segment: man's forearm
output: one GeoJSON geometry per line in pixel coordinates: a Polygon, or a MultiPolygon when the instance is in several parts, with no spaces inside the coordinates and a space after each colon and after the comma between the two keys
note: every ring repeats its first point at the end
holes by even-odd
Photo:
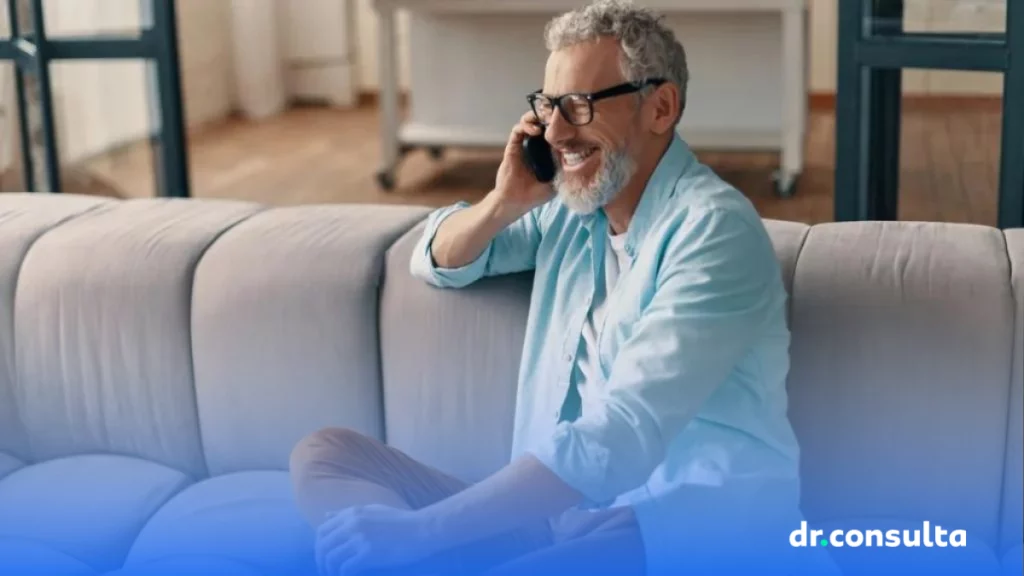
{"type": "Polygon", "coordinates": [[[452,269],[466,266],[478,258],[488,245],[500,232],[514,221],[515,217],[502,207],[496,194],[492,192],[479,202],[470,207],[458,211],[445,218],[437,230],[432,241],[430,251],[435,265],[444,268],[452,269]]]}
{"type": "Polygon", "coordinates": [[[580,503],[584,499],[580,493],[564,482],[535,457],[526,456],[512,463],[490,477],[448,498],[419,511],[428,527],[431,537],[436,538],[441,548],[445,549],[494,536],[555,516],[580,503]]]}

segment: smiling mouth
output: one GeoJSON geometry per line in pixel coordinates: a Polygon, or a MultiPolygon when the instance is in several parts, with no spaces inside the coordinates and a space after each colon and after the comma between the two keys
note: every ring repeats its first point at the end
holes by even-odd
{"type": "Polygon", "coordinates": [[[583,149],[575,149],[571,151],[562,150],[560,154],[564,168],[572,169],[583,164],[597,152],[598,148],[587,148],[583,149]]]}

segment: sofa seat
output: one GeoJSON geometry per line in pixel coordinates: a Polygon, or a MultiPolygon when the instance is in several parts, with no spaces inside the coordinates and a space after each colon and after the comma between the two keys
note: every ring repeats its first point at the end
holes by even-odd
{"type": "Polygon", "coordinates": [[[103,576],[293,576],[305,576],[297,573],[268,573],[245,563],[217,556],[175,556],[133,565],[103,576]]]}
{"type": "Polygon", "coordinates": [[[1002,576],[1019,576],[1024,573],[1024,545],[1019,545],[1012,548],[1004,554],[1002,561],[1002,576]]]}
{"type": "MultiPolygon", "coordinates": [[[[1002,575],[999,557],[990,545],[977,536],[972,538],[971,530],[967,530],[966,547],[951,547],[925,546],[923,533],[918,547],[903,547],[867,546],[867,530],[882,530],[883,538],[888,530],[897,530],[902,543],[903,530],[922,532],[923,521],[892,518],[866,518],[860,517],[808,523],[808,535],[811,530],[822,530],[826,539],[835,530],[842,530],[845,535],[854,529],[864,536],[864,543],[857,546],[827,546],[828,551],[844,576],[959,576],[969,574],[973,576],[998,576],[1002,575]]],[[[950,527],[938,522],[948,532],[942,539],[948,544],[950,527]]],[[[930,541],[935,542],[933,521],[930,541]]]]}
{"type": "Polygon", "coordinates": [[[23,463],[19,460],[7,454],[0,452],[0,480],[23,466],[23,463]]]}
{"type": "MultiPolygon", "coordinates": [[[[0,480],[0,537],[30,540],[76,560],[101,573],[120,567],[139,532],[153,514],[175,494],[191,483],[185,475],[173,469],[140,459],[110,455],[84,455],[48,461],[23,467],[0,480]]],[[[0,573],[4,573],[5,557],[0,556],[0,573]]]]}
{"type": "Polygon", "coordinates": [[[294,505],[287,471],[257,471],[229,474],[195,482],[179,471],[141,459],[109,455],[88,455],[61,459],[20,467],[0,481],[0,574],[67,576],[191,574],[263,575],[270,574],[315,574],[312,531],[294,505]]]}
{"type": "Polygon", "coordinates": [[[0,537],[0,574],[15,574],[22,576],[97,576],[97,571],[83,562],[47,544],[23,538],[0,537]]]}
{"type": "Polygon", "coordinates": [[[288,474],[282,471],[250,471],[218,476],[190,486],[167,502],[152,518],[140,533],[125,562],[125,573],[136,574],[143,566],[173,567],[188,560],[195,569],[183,573],[218,574],[222,562],[233,570],[251,567],[264,574],[315,574],[314,535],[294,504],[288,474]]]}

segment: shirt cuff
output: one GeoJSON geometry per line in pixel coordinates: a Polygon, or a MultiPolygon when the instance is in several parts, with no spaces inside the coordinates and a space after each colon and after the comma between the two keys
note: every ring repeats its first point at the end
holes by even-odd
{"type": "Polygon", "coordinates": [[[568,422],[562,422],[557,427],[553,435],[544,443],[527,450],[564,482],[582,495],[584,499],[578,508],[589,509],[601,509],[609,507],[616,502],[617,494],[608,494],[605,481],[609,458],[609,449],[586,439],[568,422]]]}
{"type": "Polygon", "coordinates": [[[439,287],[463,287],[482,277],[485,273],[493,242],[489,243],[483,252],[473,261],[463,266],[456,268],[443,268],[436,265],[431,251],[432,243],[439,227],[444,220],[451,215],[470,206],[468,202],[462,201],[450,206],[436,210],[428,216],[425,229],[412,255],[410,266],[410,271],[414,276],[439,287]]]}

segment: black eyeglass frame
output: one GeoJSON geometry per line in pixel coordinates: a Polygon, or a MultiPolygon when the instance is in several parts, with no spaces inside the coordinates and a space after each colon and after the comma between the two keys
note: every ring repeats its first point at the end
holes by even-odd
{"type": "Polygon", "coordinates": [[[541,89],[527,95],[527,100],[537,120],[543,125],[548,125],[542,120],[535,103],[542,99],[548,101],[553,110],[557,108],[568,122],[575,126],[584,126],[592,122],[594,118],[594,103],[601,100],[638,92],[649,86],[660,86],[668,81],[664,78],[653,78],[635,82],[627,82],[591,93],[582,93],[578,92],[570,93],[559,96],[550,96],[543,94],[541,89]],[[588,104],[588,120],[579,124],[571,120],[572,114],[568,114],[562,103],[569,98],[582,98],[588,104]]]}

